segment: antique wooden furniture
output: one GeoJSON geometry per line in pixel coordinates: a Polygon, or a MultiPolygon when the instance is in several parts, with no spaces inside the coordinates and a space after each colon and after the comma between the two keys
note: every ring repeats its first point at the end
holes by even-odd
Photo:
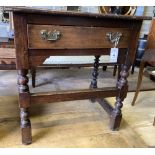
{"type": "Polygon", "coordinates": [[[135,94],[133,100],[131,104],[134,105],[140,90],[140,86],[142,81],[143,75],[143,71],[145,66],[148,65],[155,67],[155,49],[150,49],[146,50],[142,58],[140,65],[139,73],[138,78],[137,86],[135,94]]]}
{"type": "Polygon", "coordinates": [[[60,12],[40,9],[24,8],[8,8],[8,10],[12,11],[14,20],[15,36],[16,58],[17,62],[18,78],[19,100],[21,122],[22,142],[25,144],[29,144],[32,142],[31,127],[28,110],[31,104],[45,103],[49,103],[61,101],[69,101],[73,100],[90,99],[92,102],[97,100],[108,113],[110,118],[110,128],[113,130],[118,130],[121,121],[122,115],[121,109],[123,105],[123,101],[127,94],[128,88],[128,84],[127,79],[128,75],[128,71],[134,58],[138,36],[143,20],[150,20],[152,17],[139,17],[115,15],[108,15],[88,13],[60,12]],[[28,79],[27,75],[28,71],[31,67],[35,67],[41,64],[47,57],[58,55],[56,56],[69,55],[75,56],[80,55],[94,55],[95,59],[90,88],[82,90],[61,91],[37,93],[30,93],[28,83],[28,79]],[[119,48],[117,63],[119,64],[118,70],[119,74],[116,86],[108,88],[97,88],[97,79],[98,75],[99,59],[101,55],[108,54],[110,48],[115,46],[119,48]],[[116,102],[114,107],[111,106],[103,101],[103,97],[111,97],[116,95],[116,102]]]}

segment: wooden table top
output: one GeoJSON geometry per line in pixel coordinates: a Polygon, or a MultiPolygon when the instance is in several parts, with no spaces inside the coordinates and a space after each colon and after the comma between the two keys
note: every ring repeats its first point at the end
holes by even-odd
{"type": "Polygon", "coordinates": [[[31,7],[6,7],[5,10],[8,11],[23,13],[26,13],[31,14],[29,13],[37,14],[35,13],[40,14],[51,14],[55,15],[72,16],[77,16],[93,18],[107,18],[112,19],[110,18],[114,19],[135,20],[150,20],[153,18],[150,16],[138,16],[122,15],[109,14],[97,13],[90,13],[92,12],[88,13],[82,12],[64,11],[55,11],[48,9],[43,9],[31,7]]]}

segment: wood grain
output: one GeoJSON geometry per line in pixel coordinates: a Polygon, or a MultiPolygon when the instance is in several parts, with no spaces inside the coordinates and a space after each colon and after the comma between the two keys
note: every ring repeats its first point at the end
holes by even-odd
{"type": "Polygon", "coordinates": [[[27,69],[29,68],[28,55],[27,37],[27,20],[26,16],[21,15],[19,14],[13,13],[14,25],[15,40],[16,56],[17,61],[16,63],[17,69],[27,69]]]}
{"type": "Polygon", "coordinates": [[[66,11],[68,12],[64,11],[53,11],[49,9],[43,9],[42,7],[42,9],[31,7],[5,7],[5,10],[10,11],[21,13],[29,14],[33,13],[31,14],[44,14],[51,15],[49,14],[59,15],[68,16],[72,16],[76,17],[77,16],[93,18],[104,18],[117,19],[138,20],[150,20],[153,18],[149,16],[134,16],[120,15],[110,14],[94,13],[86,13],[78,12],[66,11]]]}
{"type": "Polygon", "coordinates": [[[82,89],[78,90],[64,91],[60,91],[44,93],[35,93],[31,95],[31,103],[35,104],[36,103],[50,103],[64,101],[80,100],[82,99],[99,98],[115,96],[116,94],[116,88],[109,88],[110,87],[106,88],[90,89],[80,90],[82,89]]]}
{"type": "Polygon", "coordinates": [[[30,49],[36,49],[34,48],[43,49],[51,49],[49,48],[56,49],[67,49],[72,48],[76,49],[83,48],[109,48],[114,47],[114,44],[111,43],[106,35],[106,33],[111,32],[121,32],[122,34],[122,36],[118,45],[119,48],[127,48],[127,47],[131,32],[130,33],[129,29],[115,28],[94,27],[86,27],[70,26],[66,26],[46,25],[35,25],[29,24],[28,27],[28,34],[29,32],[28,39],[28,45],[30,49]],[[51,42],[53,41],[42,40],[40,36],[40,32],[41,30],[45,30],[53,32],[55,30],[60,31],[62,35],[60,39],[56,41],[51,42]]]}

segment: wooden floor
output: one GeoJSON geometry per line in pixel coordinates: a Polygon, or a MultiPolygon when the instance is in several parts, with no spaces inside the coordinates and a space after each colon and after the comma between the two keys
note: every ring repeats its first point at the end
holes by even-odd
{"type": "MultiPolygon", "coordinates": [[[[25,146],[21,144],[21,140],[19,122],[18,98],[16,95],[10,96],[0,96],[0,147],[68,147],[72,147],[76,148],[83,147],[91,148],[120,147],[155,147],[155,126],[153,126],[153,122],[155,114],[155,91],[149,91],[145,92],[141,92],[139,96],[135,106],[133,108],[130,104],[133,97],[133,93],[129,93],[124,103],[123,112],[123,118],[120,130],[118,131],[113,131],[109,130],[108,126],[109,120],[108,116],[104,110],[96,103],[90,103],[89,100],[85,100],[66,102],[62,102],[50,104],[39,105],[32,105],[30,110],[32,127],[33,142],[31,145],[25,146]]],[[[108,98],[107,100],[113,105],[115,101],[115,98],[108,98]]],[[[10,91],[14,91],[11,88],[10,91]]]]}

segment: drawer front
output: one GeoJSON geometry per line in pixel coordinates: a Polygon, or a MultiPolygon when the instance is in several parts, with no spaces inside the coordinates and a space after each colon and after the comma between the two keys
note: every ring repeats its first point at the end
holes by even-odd
{"type": "Polygon", "coordinates": [[[123,33],[119,41],[118,47],[121,48],[127,48],[129,43],[130,33],[129,29],[125,28],[114,28],[94,27],[87,27],[67,26],[47,25],[33,25],[29,24],[28,27],[28,47],[31,49],[76,49],[95,48],[109,48],[114,47],[114,44],[110,42],[107,36],[105,35],[109,32],[119,32],[123,33]],[[53,32],[58,32],[61,34],[60,37],[53,41],[49,40],[46,38],[43,39],[41,36],[41,31],[42,33],[44,29],[45,30],[50,34],[53,32]]]}

